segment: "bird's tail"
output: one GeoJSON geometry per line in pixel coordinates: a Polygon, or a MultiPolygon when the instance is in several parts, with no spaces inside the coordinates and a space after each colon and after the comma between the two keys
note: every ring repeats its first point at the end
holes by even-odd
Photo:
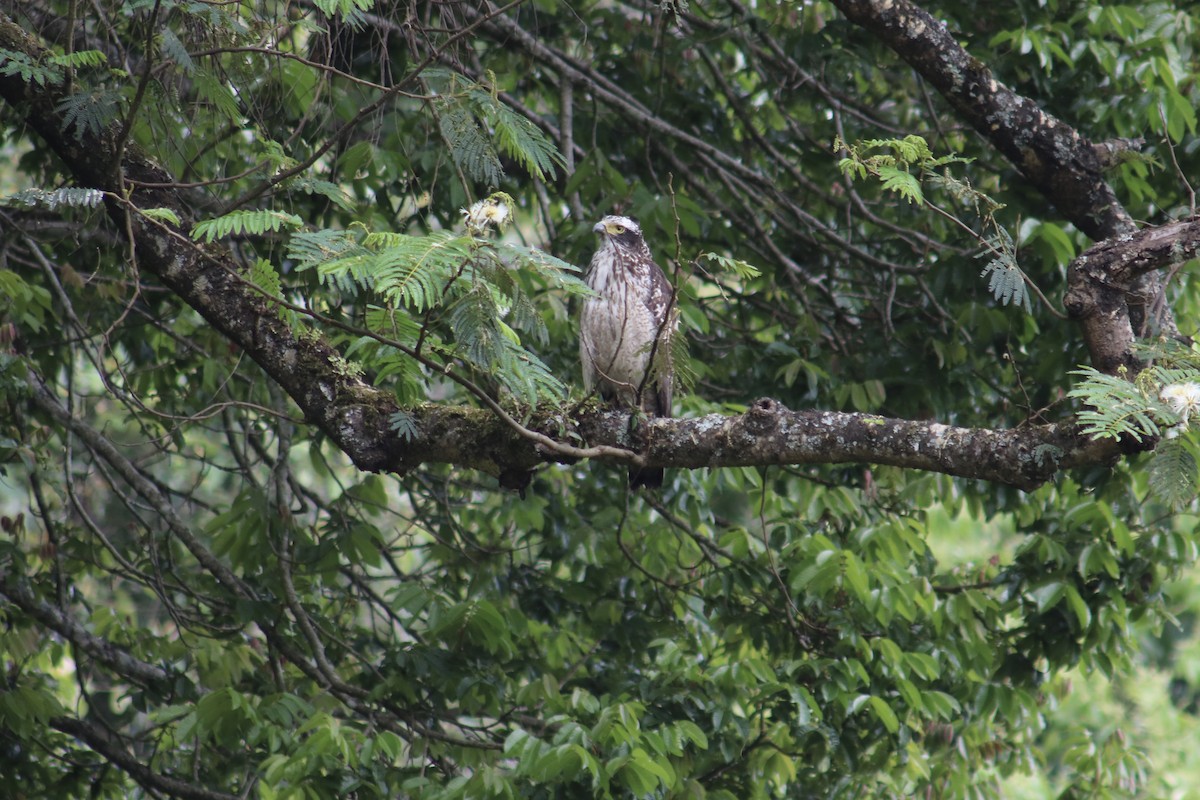
{"type": "Polygon", "coordinates": [[[661,468],[639,468],[633,467],[629,469],[629,484],[632,490],[644,487],[650,489],[657,489],[662,487],[665,471],[661,468]]]}

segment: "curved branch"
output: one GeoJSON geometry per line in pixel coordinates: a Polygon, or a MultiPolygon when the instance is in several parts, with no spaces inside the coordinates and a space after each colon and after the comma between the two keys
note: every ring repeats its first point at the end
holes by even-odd
{"type": "Polygon", "coordinates": [[[833,0],[846,17],[885,43],[930,82],[964,119],[997,148],[1073,224],[1096,241],[1134,230],[1135,225],[1103,178],[1101,161],[1094,146],[1071,126],[1045,112],[1034,101],[1016,93],[996,79],[986,64],[966,52],[943,23],[907,0],[833,0]]]}
{"type": "Polygon", "coordinates": [[[174,777],[156,772],[127,750],[124,745],[101,727],[90,722],[72,717],[62,716],[49,719],[49,724],[58,730],[78,739],[110,762],[116,765],[151,794],[160,793],[186,800],[239,800],[238,796],[205,788],[174,777]]]}
{"type": "Polygon", "coordinates": [[[0,571],[0,596],[20,609],[46,627],[74,644],[81,650],[121,675],[144,685],[165,685],[173,678],[166,669],[137,659],[112,643],[87,631],[84,626],[57,607],[38,598],[26,582],[0,571]]]}
{"type": "Polygon", "coordinates": [[[1063,302],[1072,318],[1079,320],[1095,368],[1114,375],[1122,366],[1136,373],[1138,365],[1128,349],[1133,337],[1133,327],[1126,328],[1129,316],[1123,313],[1130,293],[1136,294],[1148,276],[1158,276],[1156,271],[1195,258],[1200,251],[1200,221],[1193,219],[1175,222],[1100,242],[1076,258],[1068,268],[1068,285],[1063,302]]]}
{"type": "MultiPolygon", "coordinates": [[[[928,80],[964,119],[997,148],[1069,221],[1096,241],[1132,233],[1137,227],[1102,176],[1109,156],[1104,146],[1094,145],[1071,126],[1044,111],[1034,101],[1011,90],[996,79],[987,65],[970,55],[939,20],[907,0],[833,0],[848,19],[876,36],[928,80]]],[[[1094,367],[1112,375],[1123,366],[1135,372],[1141,367],[1130,351],[1136,332],[1145,325],[1147,312],[1152,309],[1160,315],[1156,320],[1166,332],[1177,334],[1174,318],[1162,300],[1162,281],[1153,273],[1126,285],[1122,295],[1108,294],[1103,305],[1077,315],[1094,367]]]]}
{"type": "MultiPolygon", "coordinates": [[[[390,419],[399,409],[394,397],[351,375],[339,353],[324,338],[295,332],[256,289],[242,280],[229,254],[188,240],[186,214],[178,195],[169,190],[144,188],[147,184],[170,185],[170,176],[130,144],[117,170],[110,159],[117,155],[111,133],[77,141],[63,135],[53,87],[40,87],[31,103],[20,78],[0,76],[0,95],[23,110],[30,125],[40,132],[83,185],[119,193],[122,176],[142,182],[123,200],[108,198],[109,212],[131,236],[140,268],[153,274],[252,359],[296,402],[308,422],[317,426],[362,470],[404,472],[431,461],[479,469],[502,477],[527,472],[544,463],[587,455],[604,461],[637,459],[649,467],[706,467],[814,463],[873,463],[936,471],[1032,489],[1062,468],[1104,462],[1117,454],[1112,445],[1087,441],[1070,425],[1020,428],[1012,431],[954,428],[923,421],[890,420],[868,415],[789,411],[773,401],[761,401],[742,416],[712,415],[696,420],[656,419],[637,427],[637,439],[631,439],[629,414],[590,410],[568,419],[559,412],[544,413],[524,427],[535,435],[522,434],[492,410],[431,405],[406,410],[416,422],[417,433],[404,440],[391,429],[390,419]],[[179,228],[150,220],[136,210],[169,206],[185,222],[179,228]],[[589,450],[556,445],[575,441],[587,442],[589,450]]],[[[0,17],[0,46],[21,48],[38,58],[42,49],[18,28],[0,17]]],[[[215,576],[244,597],[248,589],[220,563],[204,563],[207,552],[199,546],[193,552],[215,576]]],[[[43,386],[34,393],[39,406],[63,425],[75,423],[43,386]]],[[[120,453],[108,459],[120,469],[120,453]]],[[[125,476],[137,485],[137,472],[125,476]]],[[[170,521],[170,508],[158,509],[170,521]]]]}

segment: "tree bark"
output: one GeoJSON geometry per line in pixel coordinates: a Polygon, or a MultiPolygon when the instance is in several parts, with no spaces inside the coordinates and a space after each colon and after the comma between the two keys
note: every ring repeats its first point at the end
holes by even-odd
{"type": "MultiPolygon", "coordinates": [[[[1073,224],[1097,242],[1134,233],[1137,227],[1106,181],[1103,172],[1109,151],[1102,145],[1094,145],[1071,126],[1044,111],[1034,101],[1016,93],[995,78],[988,66],[961,47],[944,24],[908,0],[834,0],[834,4],[851,20],[885,43],[930,82],[955,110],[1013,164],[1022,177],[1042,193],[1073,224]]],[[[1163,298],[1163,283],[1159,273],[1147,273],[1122,285],[1120,291],[1109,291],[1117,282],[1090,267],[1083,275],[1076,271],[1087,262],[1078,259],[1069,267],[1068,309],[1080,325],[1094,367],[1112,375],[1124,368],[1134,375],[1142,366],[1131,350],[1136,335],[1145,335],[1148,311],[1155,313],[1157,326],[1170,335],[1179,334],[1172,315],[1163,298]]]]}
{"type": "MultiPolygon", "coordinates": [[[[788,410],[774,400],[759,400],[743,415],[710,415],[697,419],[655,419],[632,427],[628,414],[592,408],[568,416],[548,411],[523,428],[485,409],[428,405],[405,410],[416,423],[416,434],[405,439],[391,429],[390,417],[400,410],[393,396],[351,375],[339,353],[320,336],[299,335],[282,321],[266,299],[240,277],[238,266],[227,252],[189,239],[190,222],[181,197],[168,188],[173,178],[111,129],[99,135],[67,133],[56,107],[63,95],[62,88],[27,84],[16,76],[0,76],[0,94],[56,152],[81,186],[106,191],[109,215],[131,235],[137,268],[151,273],[240,348],[289,394],[311,424],[317,425],[362,470],[405,472],[425,463],[447,463],[499,475],[502,485],[522,487],[529,472],[547,462],[571,460],[573,449],[555,443],[583,440],[599,460],[635,461],[642,467],[702,467],[834,463],[873,463],[927,470],[1033,489],[1063,468],[1108,462],[1117,452],[1111,442],[1090,442],[1071,424],[1020,427],[1014,430],[969,429],[868,415],[788,410]],[[139,212],[153,208],[171,208],[182,221],[178,227],[149,219],[139,212]]],[[[1042,132],[1024,145],[1031,170],[1085,207],[1119,222],[1119,211],[1097,185],[1084,180],[1085,172],[1054,178],[1046,158],[1054,146],[1082,147],[1078,136],[986,78],[979,64],[967,60],[958,66],[975,70],[969,82],[949,86],[965,93],[961,103],[1006,103],[1042,132]]],[[[0,46],[43,58],[46,51],[10,19],[0,16],[0,46]]],[[[947,48],[948,57],[962,52],[931,19],[920,43],[947,48]]],[[[913,25],[923,13],[896,2],[906,13],[885,22],[892,38],[903,39],[903,25],[913,25]]],[[[867,3],[842,3],[860,13],[867,3]]]]}

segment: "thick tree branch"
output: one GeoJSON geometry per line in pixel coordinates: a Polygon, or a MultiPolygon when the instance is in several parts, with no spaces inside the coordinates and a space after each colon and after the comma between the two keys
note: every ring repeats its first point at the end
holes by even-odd
{"type": "Polygon", "coordinates": [[[1076,258],[1073,265],[1075,283],[1068,290],[1068,298],[1085,283],[1099,289],[1118,290],[1126,288],[1138,278],[1150,272],[1181,263],[1196,257],[1200,250],[1200,219],[1193,218],[1144,229],[1130,235],[1121,236],[1098,243],[1076,258]],[[1107,286],[1099,287],[1102,280],[1107,286]]]}
{"type": "Polygon", "coordinates": [[[1042,110],[1035,102],[1014,92],[996,79],[986,64],[970,55],[939,20],[907,0],[834,0],[834,4],[853,22],[867,30],[903,58],[931,83],[964,119],[993,144],[1066,217],[1096,241],[1132,231],[1136,227],[1103,178],[1100,159],[1093,145],[1070,126],[1042,110]]]}
{"type": "MultiPolygon", "coordinates": [[[[65,136],[55,106],[61,98],[60,88],[28,86],[17,77],[0,77],[0,96],[23,111],[28,123],[47,140],[82,185],[128,197],[127,201],[109,200],[109,213],[132,237],[140,269],[153,274],[259,364],[297,403],[307,420],[325,432],[362,470],[404,472],[427,462],[451,463],[505,477],[526,473],[541,464],[565,458],[560,451],[514,429],[490,410],[430,405],[411,410],[418,433],[404,441],[390,428],[389,418],[399,409],[393,396],[354,377],[336,350],[318,336],[298,336],[240,275],[228,253],[194,244],[186,236],[187,217],[181,201],[168,187],[172,178],[129,145],[118,164],[115,136],[65,136]],[[185,223],[178,229],[146,219],[138,212],[153,207],[172,207],[185,223]],[[136,188],[122,195],[128,178],[136,188]]],[[[1115,455],[1113,447],[1084,440],[1072,426],[1026,427],[1011,431],[975,430],[864,415],[790,411],[767,399],[740,416],[711,415],[697,420],[654,420],[638,428],[640,441],[631,441],[628,414],[591,410],[570,419],[546,414],[526,426],[536,434],[558,441],[642,451],[646,466],[687,468],[804,463],[875,463],[930,470],[1033,489],[1063,467],[1102,462],[1115,455]]],[[[22,50],[39,59],[45,52],[17,26],[0,16],[0,47],[22,50]]],[[[75,423],[44,387],[35,391],[37,405],[69,427],[75,423]]],[[[244,594],[246,588],[219,563],[204,565],[235,591],[244,594]]],[[[141,478],[134,470],[125,476],[135,485],[141,478]]],[[[115,467],[123,462],[118,452],[111,455],[115,467]]],[[[171,520],[170,508],[159,509],[171,520]]]]}
{"type": "Polygon", "coordinates": [[[1175,222],[1100,242],[1076,258],[1070,265],[1064,305],[1073,318],[1080,320],[1086,341],[1095,366],[1102,371],[1114,373],[1123,365],[1135,373],[1138,366],[1129,352],[1131,338],[1127,338],[1122,321],[1129,295],[1138,293],[1148,276],[1158,276],[1158,271],[1196,257],[1200,250],[1200,221],[1193,219],[1175,222]]]}
{"type": "MultiPolygon", "coordinates": [[[[1025,426],[1010,430],[953,427],[930,421],[892,419],[874,415],[817,411],[791,411],[772,399],[760,399],[744,414],[729,416],[714,414],[695,419],[652,419],[644,424],[645,466],[690,468],[798,464],[869,463],[935,471],[960,477],[996,482],[1032,491],[1062,469],[1108,462],[1119,454],[1113,442],[1091,440],[1071,424],[1025,426]]],[[[586,439],[634,447],[627,439],[628,414],[611,412],[582,419],[576,431],[586,439]]]]}
{"type": "MultiPolygon", "coordinates": [[[[965,120],[993,144],[1057,209],[1078,228],[1097,241],[1132,233],[1137,227],[1103,177],[1107,150],[1092,144],[1071,126],[1045,112],[1032,100],[1020,95],[998,81],[986,64],[970,55],[939,20],[907,0],[834,0],[834,4],[852,21],[878,37],[927,79],[965,120]]],[[[1135,372],[1140,366],[1130,351],[1136,332],[1144,327],[1146,309],[1155,305],[1161,314],[1157,322],[1169,333],[1177,330],[1171,313],[1161,301],[1162,283],[1157,273],[1126,283],[1122,294],[1106,294],[1099,305],[1086,305],[1091,296],[1076,294],[1073,300],[1094,367],[1112,374],[1123,366],[1135,372]]],[[[1073,276],[1073,285],[1082,281],[1073,276]]]]}

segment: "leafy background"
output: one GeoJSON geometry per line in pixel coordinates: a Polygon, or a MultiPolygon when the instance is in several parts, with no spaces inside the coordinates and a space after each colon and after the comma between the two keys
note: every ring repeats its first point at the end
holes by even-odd
{"type": "MultiPolygon", "coordinates": [[[[137,659],[169,671],[170,681],[145,684],[53,633],[28,603],[3,606],[0,781],[11,796],[128,796],[136,781],[77,736],[76,721],[120,734],[119,744],[153,771],[211,791],[274,797],[674,796],[1195,796],[1198,671],[1195,501],[1150,493],[1149,455],[1064,476],[1033,493],[895,469],[852,466],[671,471],[662,496],[629,496],[620,470],[589,462],[541,468],[521,500],[483,474],[431,465],[404,476],[363,475],[297,416],[277,387],[180,301],[136,270],[115,226],[6,107],[0,120],[4,154],[0,323],[21,338],[3,354],[1,435],[4,593],[58,606],[137,659]],[[52,380],[89,428],[116,443],[205,547],[255,590],[235,597],[89,444],[29,406],[26,364],[52,380]]],[[[477,404],[492,396],[520,412],[581,402],[573,300],[598,216],[616,210],[638,217],[660,262],[678,284],[694,386],[677,401],[679,415],[738,410],[766,395],[794,408],[852,410],[997,428],[1076,413],[1074,370],[1087,359],[1075,326],[1060,317],[1067,262],[1089,244],[895,56],[824,3],[523,2],[486,19],[473,4],[98,2],[86,16],[69,2],[2,4],[56,49],[47,61],[0,56],[0,73],[71,88],[59,111],[77,136],[118,128],[177,177],[199,239],[230,250],[292,325],[334,342],[347,362],[405,403],[477,404]],[[513,221],[502,230],[466,231],[462,211],[498,191],[512,199],[513,221]]],[[[1194,10],[1189,4],[945,3],[929,8],[1003,81],[1094,140],[1144,136],[1144,149],[1113,166],[1109,177],[1132,216],[1151,225],[1192,213],[1188,175],[1196,174],[1194,10]]],[[[1168,288],[1185,334],[1199,309],[1184,269],[1168,288]]]]}

